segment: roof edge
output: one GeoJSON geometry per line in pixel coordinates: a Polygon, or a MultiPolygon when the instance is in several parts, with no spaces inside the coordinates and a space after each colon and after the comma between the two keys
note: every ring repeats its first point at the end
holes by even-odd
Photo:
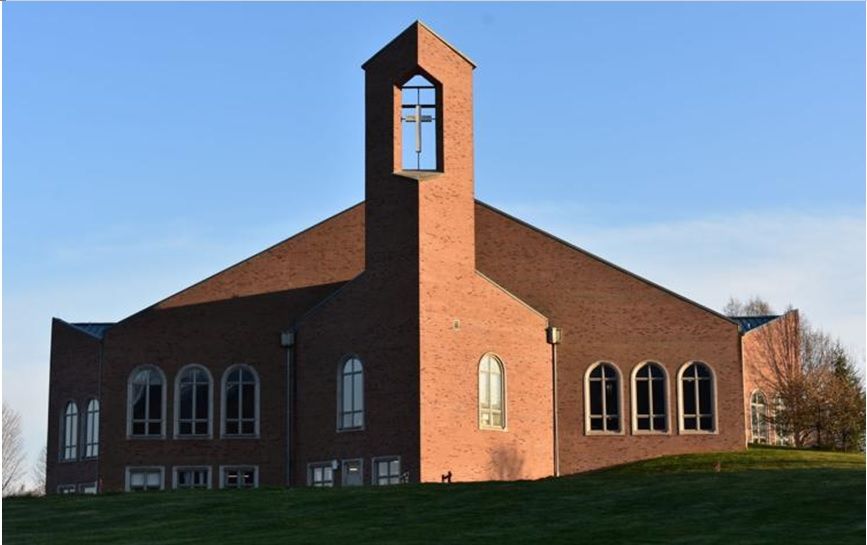
{"type": "Polygon", "coordinates": [[[233,268],[241,265],[264,254],[285,243],[317,228],[337,217],[342,215],[360,206],[364,205],[365,201],[361,201],[310,226],[252,255],[222,269],[215,273],[208,276],[201,280],[183,288],[160,300],[126,317],[115,323],[115,325],[119,325],[135,317],[159,306],[173,298],[206,282],[233,268]]]}
{"type": "Polygon", "coordinates": [[[405,33],[414,27],[420,27],[425,29],[450,49],[463,59],[474,69],[478,66],[470,58],[441,36],[429,26],[420,20],[417,19],[402,31],[398,35],[383,46],[366,61],[360,67],[365,70],[380,54],[388,48],[405,33]]]}
{"type": "Polygon", "coordinates": [[[100,341],[104,340],[104,333],[118,322],[83,322],[73,323],[53,316],[53,320],[61,323],[68,327],[93,338],[100,341]],[[92,325],[105,326],[105,330],[102,335],[100,335],[84,327],[86,325],[92,325]]]}
{"type": "Polygon", "coordinates": [[[549,317],[522,299],[518,296],[477,269],[475,269],[476,274],[484,280],[529,310],[545,320],[550,326],[550,321],[549,317]]]}
{"type": "Polygon", "coordinates": [[[721,313],[688,298],[630,271],[594,254],[524,221],[501,210],[478,199],[474,199],[476,203],[521,225],[531,230],[549,238],[573,250],[581,253],[616,270],[636,279],[650,286],[660,290],[712,315],[725,321],[739,328],[738,323],[721,313]]]}

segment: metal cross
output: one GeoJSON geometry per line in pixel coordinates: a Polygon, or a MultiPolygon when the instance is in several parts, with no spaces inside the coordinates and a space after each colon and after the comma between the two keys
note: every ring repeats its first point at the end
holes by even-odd
{"type": "Polygon", "coordinates": [[[422,114],[422,107],[432,107],[435,105],[420,104],[420,91],[421,87],[416,87],[417,91],[417,99],[416,104],[404,104],[402,108],[414,108],[414,115],[408,115],[401,118],[403,122],[416,123],[415,132],[415,150],[417,157],[417,169],[420,170],[420,156],[422,149],[422,123],[429,122],[433,122],[434,119],[432,115],[422,114]]]}

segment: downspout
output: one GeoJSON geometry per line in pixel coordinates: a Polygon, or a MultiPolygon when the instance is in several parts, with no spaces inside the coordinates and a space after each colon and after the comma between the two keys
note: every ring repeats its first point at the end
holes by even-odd
{"type": "MultiPolygon", "coordinates": [[[[101,395],[103,376],[104,346],[104,332],[102,337],[99,342],[98,368],[97,395],[96,399],[99,404],[99,418],[96,423],[97,430],[102,431],[101,420],[103,412],[103,401],[101,395]]],[[[102,493],[103,485],[103,480],[100,471],[100,462],[102,455],[102,445],[98,444],[97,448],[98,450],[95,462],[96,468],[96,480],[97,494],[102,493]]],[[[86,443],[86,432],[85,435],[85,449],[87,448],[86,443]]],[[[85,415],[88,408],[85,406],[85,415]]],[[[87,420],[87,416],[85,416],[85,421],[87,420]]]]}
{"type": "Polygon", "coordinates": [[[292,445],[294,410],[294,395],[293,395],[294,383],[295,329],[281,332],[281,344],[286,350],[286,468],[285,483],[288,488],[292,483],[292,445]]]}
{"type": "Polygon", "coordinates": [[[557,348],[561,339],[561,328],[550,326],[546,330],[546,340],[551,345],[552,351],[552,387],[553,429],[553,446],[554,476],[559,478],[560,474],[559,443],[559,432],[558,399],[557,348]]]}

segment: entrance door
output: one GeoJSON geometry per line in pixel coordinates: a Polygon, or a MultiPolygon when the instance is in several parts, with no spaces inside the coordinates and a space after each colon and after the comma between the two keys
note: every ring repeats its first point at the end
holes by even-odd
{"type": "Polygon", "coordinates": [[[344,460],[342,463],[342,480],[341,482],[342,486],[361,486],[363,483],[363,467],[361,458],[354,460],[344,460]]]}

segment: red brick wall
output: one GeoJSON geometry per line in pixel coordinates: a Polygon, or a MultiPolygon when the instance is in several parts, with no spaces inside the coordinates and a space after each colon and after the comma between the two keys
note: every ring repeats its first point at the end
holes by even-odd
{"type": "MultiPolygon", "coordinates": [[[[748,441],[753,442],[751,423],[751,399],[753,392],[759,390],[764,393],[767,403],[767,410],[771,412],[777,388],[772,358],[780,362],[787,361],[793,366],[798,366],[800,350],[800,329],[799,314],[797,310],[792,310],[775,320],[745,333],[742,337],[744,372],[744,411],[746,436],[748,441]]],[[[769,424],[769,442],[775,442],[774,426],[769,424]]]]}
{"type": "Polygon", "coordinates": [[[46,487],[47,493],[55,493],[58,485],[75,485],[97,481],[97,461],[93,459],[81,460],[84,451],[84,416],[89,399],[98,397],[100,354],[99,340],[58,319],[53,319],[52,324],[48,420],[46,487]],[[79,436],[78,445],[79,459],[75,461],[60,461],[60,441],[63,413],[69,400],[77,403],[79,436]]]}
{"type": "Polygon", "coordinates": [[[306,484],[307,464],[337,459],[364,458],[364,483],[371,483],[371,457],[400,455],[403,472],[409,472],[411,481],[418,481],[419,421],[418,328],[418,284],[410,277],[379,276],[375,273],[366,272],[318,308],[300,323],[297,335],[295,436],[293,453],[294,483],[306,484]],[[359,357],[364,365],[364,430],[337,431],[337,382],[339,366],[350,354],[359,357]]]}
{"type": "Polygon", "coordinates": [[[563,328],[563,341],[559,348],[559,400],[561,468],[565,474],[655,456],[690,452],[743,449],[745,444],[743,393],[738,331],[734,323],[679,298],[583,252],[579,251],[480,204],[476,208],[477,257],[479,269],[548,316],[551,324],[563,328]],[[678,434],[675,378],[681,366],[692,359],[707,362],[717,374],[718,433],[693,435],[678,434]],[[623,378],[621,388],[625,434],[613,436],[589,436],[585,434],[583,381],[587,367],[600,360],[610,361],[617,365],[623,378]],[[663,363],[669,375],[668,395],[669,435],[632,435],[629,378],[634,367],[645,359],[663,363]]]}

